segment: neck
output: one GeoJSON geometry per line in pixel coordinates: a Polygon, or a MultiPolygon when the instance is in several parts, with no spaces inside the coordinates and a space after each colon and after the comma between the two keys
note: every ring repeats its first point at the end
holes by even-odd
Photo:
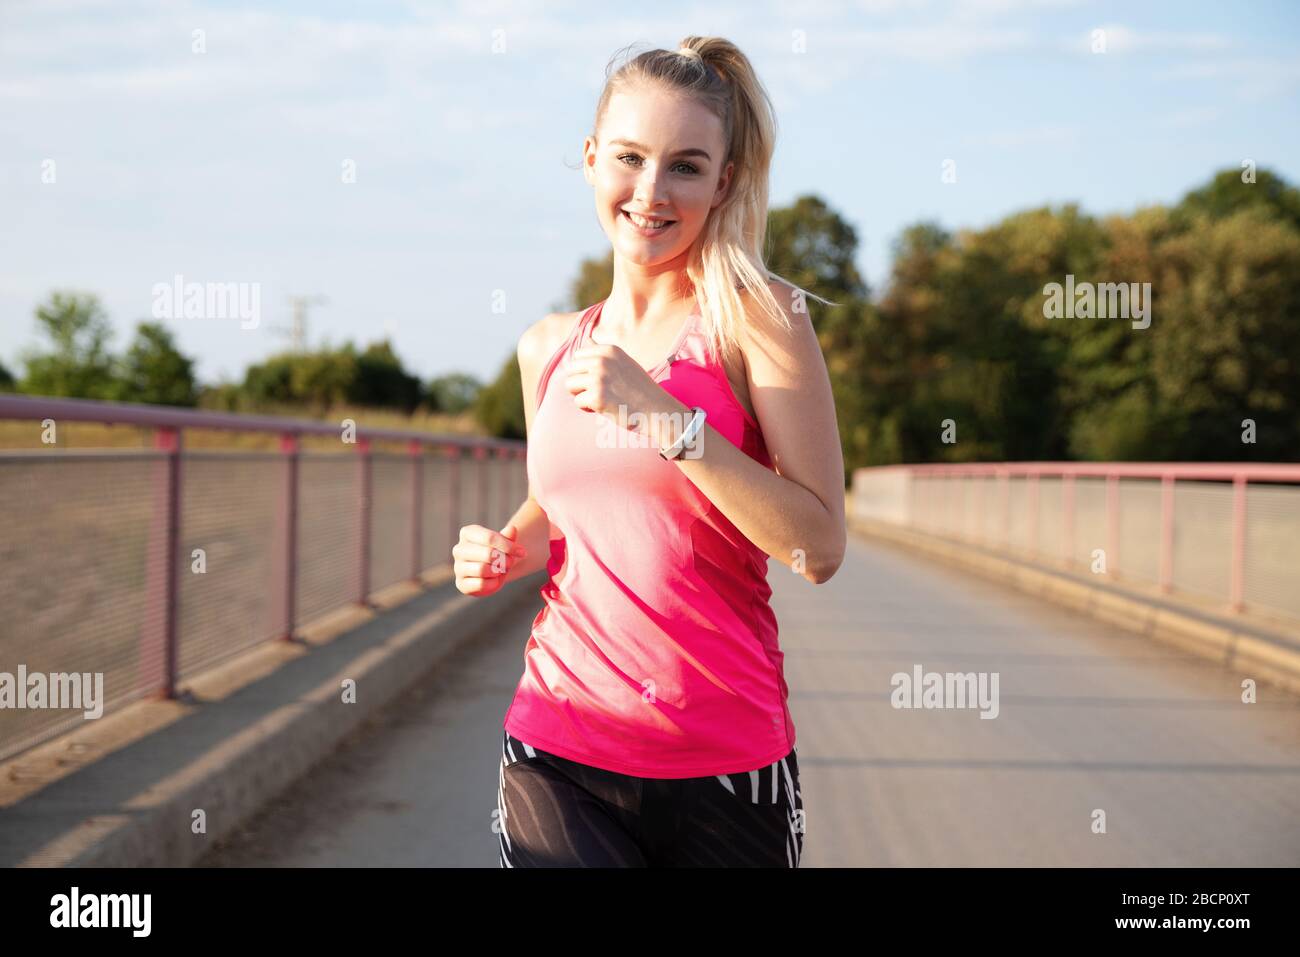
{"type": "Polygon", "coordinates": [[[685,272],[685,255],[671,262],[651,267],[643,267],[616,256],[612,288],[601,315],[611,312],[620,317],[619,324],[634,328],[646,320],[653,324],[658,318],[679,314],[693,305],[695,297],[693,286],[685,272]]]}

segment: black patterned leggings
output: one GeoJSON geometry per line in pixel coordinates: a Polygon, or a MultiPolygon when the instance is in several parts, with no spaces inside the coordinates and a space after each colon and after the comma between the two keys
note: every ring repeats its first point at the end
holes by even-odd
{"type": "Polygon", "coordinates": [[[805,829],[796,750],[772,764],[749,772],[677,779],[635,777],[581,764],[528,745],[503,730],[496,824],[500,867],[798,867],[805,829]]]}

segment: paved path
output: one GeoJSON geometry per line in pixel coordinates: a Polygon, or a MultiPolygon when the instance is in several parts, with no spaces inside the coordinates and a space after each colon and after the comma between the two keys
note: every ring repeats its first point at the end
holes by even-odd
{"type": "MultiPolygon", "coordinates": [[[[1240,678],[1199,659],[889,546],[852,538],[845,564],[830,583],[813,587],[774,562],[769,564],[796,727],[808,828],[803,866],[1300,866],[1300,699],[1260,685],[1256,705],[1241,704],[1240,678]],[[891,676],[918,666],[927,672],[998,672],[999,714],[983,720],[976,709],[902,710],[891,707],[891,676]],[[1093,833],[1094,810],[1105,811],[1106,834],[1093,833]]],[[[535,609],[529,606],[469,647],[293,789],[237,839],[211,853],[205,864],[250,866],[497,866],[492,832],[500,723],[522,669],[522,651],[535,609]]]]}

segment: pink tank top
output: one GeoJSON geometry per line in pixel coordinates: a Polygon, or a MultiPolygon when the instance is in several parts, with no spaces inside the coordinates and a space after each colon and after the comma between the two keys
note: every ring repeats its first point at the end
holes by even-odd
{"type": "MultiPolygon", "coordinates": [[[[564,384],[572,351],[587,343],[604,301],[587,309],[542,372],[527,459],[527,474],[538,501],[562,537],[549,541],[548,581],[540,591],[544,604],[534,620],[524,655],[524,671],[503,725],[512,736],[561,757],[619,773],[650,778],[679,778],[742,772],[766,766],[788,754],[796,741],[766,573],[768,556],[752,543],[688,480],[679,465],[661,458],[656,447],[610,420],[601,430],[603,415],[579,409],[564,384]]],[[[665,362],[646,372],[687,407],[703,406],[710,426],[752,458],[772,468],[758,424],[740,405],[720,364],[709,359],[697,305],[665,362]]]]}

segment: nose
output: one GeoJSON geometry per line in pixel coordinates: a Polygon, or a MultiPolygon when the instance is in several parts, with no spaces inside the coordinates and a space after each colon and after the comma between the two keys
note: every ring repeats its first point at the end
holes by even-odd
{"type": "Polygon", "coordinates": [[[634,199],[641,208],[652,209],[666,201],[666,191],[662,185],[658,167],[653,164],[647,164],[638,175],[634,192],[634,199]]]}

